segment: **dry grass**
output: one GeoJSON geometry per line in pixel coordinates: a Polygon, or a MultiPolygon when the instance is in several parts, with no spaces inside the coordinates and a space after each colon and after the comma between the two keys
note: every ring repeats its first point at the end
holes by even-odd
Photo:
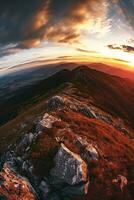
{"type": "Polygon", "coordinates": [[[32,161],[34,168],[34,174],[38,175],[39,176],[43,177],[48,175],[51,168],[54,167],[54,157],[57,151],[59,145],[58,144],[55,139],[51,137],[52,136],[47,134],[47,133],[43,133],[45,134],[41,134],[37,139],[36,142],[32,144],[31,149],[30,157],[28,158],[32,161]]]}
{"type": "Polygon", "coordinates": [[[76,139],[76,136],[86,137],[89,142],[94,143],[98,146],[98,148],[100,155],[100,160],[96,162],[89,163],[90,184],[89,188],[89,192],[87,196],[76,199],[74,200],[96,200],[100,199],[107,200],[133,200],[134,178],[134,172],[133,168],[134,158],[134,148],[133,141],[125,136],[110,125],[106,124],[95,119],[90,119],[80,114],[74,112],[60,111],[56,114],[63,120],[54,128],[55,135],[58,135],[58,129],[63,128],[63,124],[68,124],[72,132],[68,132],[64,133],[66,137],[69,142],[65,142],[71,150],[77,153],[80,153],[75,147],[75,145],[72,145],[76,139]],[[112,184],[112,179],[116,178],[120,174],[126,176],[128,180],[128,186],[124,188],[123,193],[120,189],[118,185],[112,184]]]}

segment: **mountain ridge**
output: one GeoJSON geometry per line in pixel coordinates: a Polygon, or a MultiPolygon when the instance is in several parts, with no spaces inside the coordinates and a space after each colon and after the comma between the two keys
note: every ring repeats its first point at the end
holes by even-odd
{"type": "MultiPolygon", "coordinates": [[[[51,200],[93,200],[104,199],[111,200],[112,198],[120,200],[133,200],[133,191],[134,183],[133,171],[134,151],[133,140],[130,136],[129,131],[125,125],[124,121],[111,115],[107,112],[105,112],[95,104],[93,104],[91,96],[88,96],[73,83],[66,83],[63,87],[58,90],[55,94],[51,94],[43,103],[42,112],[37,116],[29,121],[20,121],[21,124],[17,124],[12,130],[20,131],[16,139],[14,135],[14,141],[10,139],[10,145],[8,144],[1,156],[1,166],[0,177],[3,180],[0,185],[0,197],[9,199],[16,200],[21,197],[23,200],[27,200],[27,197],[31,197],[34,200],[42,200],[46,199],[51,200]],[[32,125],[30,129],[28,124],[30,121],[32,125]],[[15,180],[17,184],[13,185],[15,180]],[[17,192],[20,187],[22,189],[17,192]]],[[[30,117],[26,115],[26,120],[30,117]]],[[[4,135],[5,139],[6,141],[6,135],[4,135]]]]}
{"type": "MultiPolygon", "coordinates": [[[[0,105],[1,109],[1,114],[2,115],[4,120],[4,113],[6,113],[5,106],[9,106],[7,108],[7,120],[8,118],[8,113],[16,110],[16,108],[24,105],[27,101],[32,102],[35,97],[41,96],[48,92],[52,89],[53,90],[60,86],[61,85],[67,82],[72,82],[72,83],[77,85],[77,86],[80,90],[84,90],[85,88],[85,94],[86,92],[88,96],[90,95],[91,97],[94,93],[94,98],[96,98],[98,102],[99,98],[103,104],[102,107],[106,108],[105,103],[107,106],[107,110],[108,108],[110,112],[111,111],[113,110],[115,114],[120,112],[126,120],[129,118],[129,120],[133,121],[133,114],[132,110],[133,106],[132,104],[134,97],[134,85],[131,81],[104,73],[93,69],[89,69],[88,67],[84,65],[85,66],[80,66],[73,70],[72,71],[65,69],[42,81],[38,83],[31,86],[25,87],[14,94],[14,95],[11,99],[6,102],[6,101],[0,105]],[[108,103],[108,99],[103,98],[104,94],[109,96],[109,102],[108,103]],[[126,109],[127,112],[124,113],[124,111],[121,107],[126,109]],[[107,105],[111,106],[110,110],[107,105]],[[112,102],[110,98],[113,99],[113,105],[112,102]],[[103,92],[103,95],[100,93],[103,92]],[[101,95],[99,96],[96,95],[101,95]],[[115,112],[114,110],[115,107],[115,112]]],[[[37,100],[38,102],[38,97],[37,100]]],[[[10,120],[10,115],[9,118],[10,120]]]]}

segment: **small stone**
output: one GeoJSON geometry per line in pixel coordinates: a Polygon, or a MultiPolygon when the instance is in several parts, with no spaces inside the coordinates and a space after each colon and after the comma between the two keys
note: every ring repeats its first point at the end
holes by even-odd
{"type": "Polygon", "coordinates": [[[117,183],[119,186],[121,190],[122,192],[123,190],[123,189],[128,183],[128,181],[126,177],[122,175],[118,175],[117,178],[112,180],[112,183],[117,183]]]}

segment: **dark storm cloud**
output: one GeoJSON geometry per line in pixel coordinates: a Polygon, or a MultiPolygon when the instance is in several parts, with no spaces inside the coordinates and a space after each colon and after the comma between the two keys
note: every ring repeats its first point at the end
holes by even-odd
{"type": "Polygon", "coordinates": [[[133,46],[123,45],[117,46],[119,45],[108,45],[109,48],[115,50],[119,50],[130,53],[134,53],[134,47],[133,46]]]}
{"type": "Polygon", "coordinates": [[[33,36],[34,32],[29,35],[29,36],[24,32],[24,28],[25,26],[28,31],[28,27],[26,27],[27,21],[31,18],[36,14],[37,10],[42,4],[42,0],[29,0],[24,2],[24,0],[1,0],[0,3],[0,43],[3,44],[8,44],[14,42],[14,43],[25,40],[29,39],[29,37],[31,38],[35,37],[33,36]]]}
{"type": "Polygon", "coordinates": [[[28,1],[20,0],[1,0],[0,3],[0,45],[6,45],[12,43],[17,43],[19,48],[29,48],[37,46],[40,42],[42,40],[61,42],[68,42],[70,43],[77,40],[80,34],[79,30],[81,29],[78,27],[89,19],[100,17],[105,14],[106,8],[106,4],[105,4],[107,0],[26,0],[28,1]]]}

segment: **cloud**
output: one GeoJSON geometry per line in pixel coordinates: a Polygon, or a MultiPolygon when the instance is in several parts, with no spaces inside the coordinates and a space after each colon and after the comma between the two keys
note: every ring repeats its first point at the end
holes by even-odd
{"type": "Polygon", "coordinates": [[[61,56],[57,57],[57,59],[69,59],[74,57],[71,56],[61,56]]]}
{"type": "Polygon", "coordinates": [[[79,48],[76,48],[77,51],[85,53],[99,53],[96,51],[92,51],[79,48]]]}
{"type": "Polygon", "coordinates": [[[129,63],[130,62],[122,59],[112,58],[111,59],[116,61],[125,63],[129,63]]]}
{"type": "Polygon", "coordinates": [[[119,50],[130,53],[134,53],[134,47],[133,46],[125,45],[118,45],[120,46],[116,45],[108,45],[108,48],[115,50],[119,50]]]}
{"type": "Polygon", "coordinates": [[[14,54],[18,53],[18,51],[19,53],[21,49],[16,46],[17,45],[9,44],[11,45],[7,45],[3,47],[4,46],[0,46],[0,57],[8,56],[14,54]]]}
{"type": "Polygon", "coordinates": [[[108,4],[107,3],[108,0],[47,0],[29,0],[24,3],[24,0],[11,0],[13,1],[5,0],[1,0],[0,5],[0,45],[6,45],[12,43],[17,43],[19,48],[27,48],[36,47],[42,40],[60,42],[66,43],[70,43],[78,41],[79,37],[80,37],[82,28],[86,25],[86,26],[90,26],[90,21],[99,19],[102,19],[103,23],[106,18],[107,8],[108,4]]]}
{"type": "Polygon", "coordinates": [[[129,26],[131,26],[134,32],[134,1],[132,0],[112,0],[112,3],[116,4],[118,7],[117,11],[119,15],[121,15],[125,16],[127,22],[129,26]]]}
{"type": "Polygon", "coordinates": [[[38,46],[40,43],[40,39],[27,39],[25,40],[24,40],[20,42],[19,41],[18,47],[25,49],[26,48],[30,48],[38,46]]]}
{"type": "Polygon", "coordinates": [[[134,44],[134,38],[130,38],[127,42],[130,44],[134,44]]]}

